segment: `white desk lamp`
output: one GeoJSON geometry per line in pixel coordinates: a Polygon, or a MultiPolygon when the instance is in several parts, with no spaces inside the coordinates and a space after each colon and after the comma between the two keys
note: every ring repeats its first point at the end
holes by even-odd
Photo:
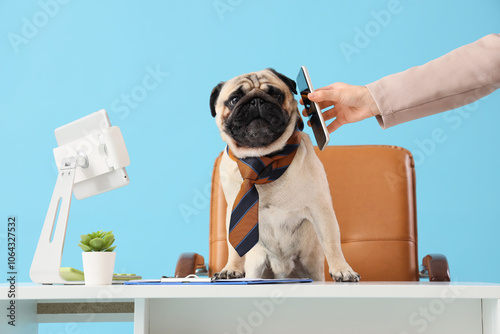
{"type": "Polygon", "coordinates": [[[61,263],[70,206],[73,192],[77,199],[85,198],[127,185],[129,181],[125,168],[130,162],[126,147],[119,127],[112,126],[105,110],[103,109],[70,123],[55,130],[55,134],[59,147],[54,149],[54,157],[59,170],[58,176],[45,220],[30,270],[30,277],[33,282],[42,284],[71,283],[63,279],[60,274],[61,263]]]}

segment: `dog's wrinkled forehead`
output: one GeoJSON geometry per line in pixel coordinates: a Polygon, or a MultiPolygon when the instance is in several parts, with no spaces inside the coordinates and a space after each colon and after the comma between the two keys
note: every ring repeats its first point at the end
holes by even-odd
{"type": "Polygon", "coordinates": [[[268,77],[263,73],[259,72],[257,73],[252,73],[238,77],[234,78],[234,84],[237,85],[247,86],[251,89],[252,88],[261,88],[262,85],[270,83],[270,81],[268,77]]]}
{"type": "Polygon", "coordinates": [[[284,91],[287,89],[286,85],[277,78],[268,70],[262,70],[264,71],[255,72],[242,75],[234,78],[226,82],[221,92],[221,96],[227,96],[233,92],[234,90],[241,89],[244,94],[246,94],[255,89],[265,90],[271,86],[276,86],[284,91]]]}
{"type": "Polygon", "coordinates": [[[225,82],[220,82],[212,91],[210,97],[210,105],[211,113],[214,118],[217,114],[217,110],[222,111],[222,114],[227,114],[227,110],[223,110],[224,104],[228,99],[232,98],[232,95],[236,94],[240,96],[249,94],[254,91],[258,93],[260,91],[266,94],[281,94],[283,97],[282,101],[284,102],[283,108],[290,110],[295,101],[294,94],[297,94],[296,87],[296,83],[291,79],[278,72],[271,68],[238,76],[225,82]]]}

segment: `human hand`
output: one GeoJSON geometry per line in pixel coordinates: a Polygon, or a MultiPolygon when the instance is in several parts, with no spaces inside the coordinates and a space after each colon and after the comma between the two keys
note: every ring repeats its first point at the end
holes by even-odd
{"type": "MultiPolygon", "coordinates": [[[[381,114],[369,90],[364,86],[356,86],[340,82],[338,82],[318,89],[313,92],[308,94],[308,98],[312,101],[317,102],[319,106],[322,110],[329,107],[334,106],[333,108],[323,111],[323,116],[326,121],[335,118],[327,127],[329,132],[331,133],[343,125],[349,123],[357,122],[370,117],[381,114]]],[[[305,108],[302,115],[307,116],[307,111],[305,108]]],[[[300,103],[304,104],[301,98],[300,103]]]]}

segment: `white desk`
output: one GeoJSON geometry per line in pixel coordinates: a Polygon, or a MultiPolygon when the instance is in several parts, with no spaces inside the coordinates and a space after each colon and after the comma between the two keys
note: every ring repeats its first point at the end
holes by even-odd
{"type": "Polygon", "coordinates": [[[6,322],[9,289],[6,284],[0,284],[0,303],[1,313],[0,333],[37,333],[38,323],[63,322],[134,321],[135,333],[274,333],[382,333],[411,334],[415,333],[500,334],[499,314],[500,284],[475,283],[377,283],[363,282],[358,284],[320,283],[286,285],[224,286],[133,286],[116,285],[101,287],[71,286],[43,286],[31,284],[21,284],[17,286],[16,313],[16,326],[14,331],[6,322]]]}

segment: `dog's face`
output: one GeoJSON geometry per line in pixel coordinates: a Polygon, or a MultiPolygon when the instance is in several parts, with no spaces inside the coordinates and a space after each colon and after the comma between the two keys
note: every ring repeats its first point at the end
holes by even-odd
{"type": "Polygon", "coordinates": [[[216,123],[220,130],[222,138],[237,157],[242,158],[252,156],[262,156],[280,150],[294,131],[299,114],[294,94],[296,94],[296,86],[294,81],[272,69],[268,69],[260,71],[241,75],[226,82],[222,82],[213,89],[210,98],[210,106],[212,114],[216,119],[216,123]]]}

